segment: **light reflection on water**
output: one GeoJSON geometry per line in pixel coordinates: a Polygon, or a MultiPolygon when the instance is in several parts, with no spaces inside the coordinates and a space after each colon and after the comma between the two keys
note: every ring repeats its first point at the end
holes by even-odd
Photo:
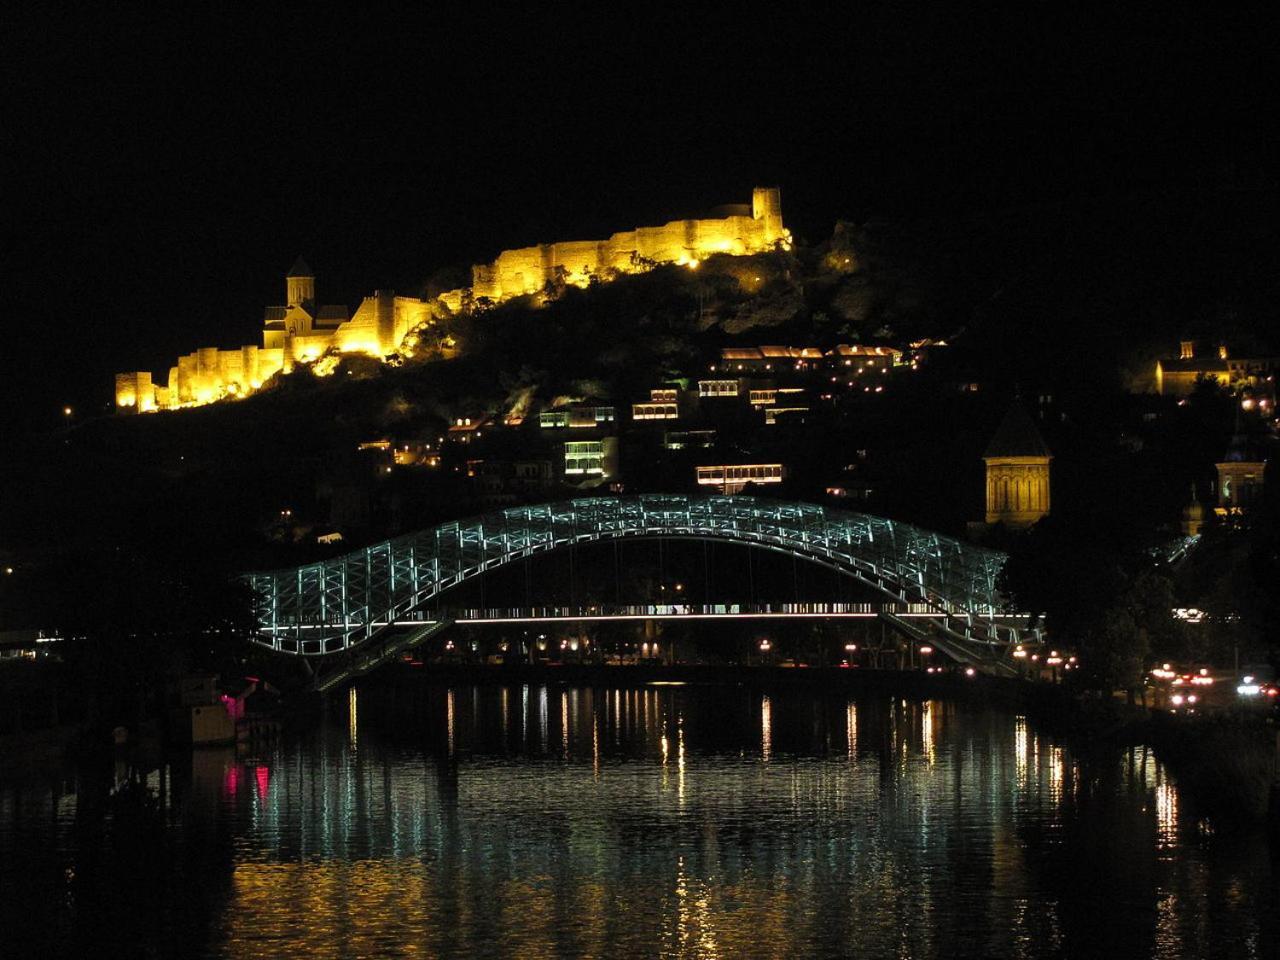
{"type": "Polygon", "coordinates": [[[253,758],[222,750],[196,752],[188,770],[151,771],[148,782],[164,795],[158,819],[135,829],[87,815],[88,796],[40,785],[0,786],[0,898],[7,926],[26,918],[51,955],[69,943],[148,945],[154,952],[236,956],[688,956],[1123,957],[1266,956],[1275,928],[1270,860],[1258,838],[1209,836],[1194,823],[1168,774],[1143,747],[1083,758],[1021,717],[977,705],[691,687],[623,690],[529,686],[390,689],[369,686],[334,704],[325,722],[253,758]]]}

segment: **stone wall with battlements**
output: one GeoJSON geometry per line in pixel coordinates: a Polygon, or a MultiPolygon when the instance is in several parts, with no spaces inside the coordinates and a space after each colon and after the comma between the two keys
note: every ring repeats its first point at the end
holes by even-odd
{"type": "Polygon", "coordinates": [[[481,299],[494,302],[543,291],[562,282],[583,287],[594,277],[605,280],[620,274],[641,272],[657,264],[674,263],[692,266],[714,254],[748,255],[791,246],[791,238],[783,223],[778,188],[755,188],[750,208],[734,208],[726,216],[679,221],[612,234],[607,240],[558,242],[502,252],[492,263],[472,267],[472,287],[450,291],[431,301],[381,291],[365,298],[351,316],[344,306],[316,305],[314,276],[301,257],[286,277],[286,305],[266,308],[261,346],[247,345],[227,350],[207,346],[179,358],[163,383],[146,370],[116,374],[115,389],[117,410],[145,412],[186,407],[250,395],[278,373],[291,371],[297,364],[308,364],[319,376],[332,372],[341,354],[361,354],[384,359],[402,349],[407,334],[451,313],[464,312],[481,299]]]}

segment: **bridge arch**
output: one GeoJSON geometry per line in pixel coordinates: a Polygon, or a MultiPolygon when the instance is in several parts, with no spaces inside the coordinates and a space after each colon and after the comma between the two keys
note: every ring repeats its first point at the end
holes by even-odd
{"type": "Polygon", "coordinates": [[[335,558],[290,569],[248,574],[246,579],[255,593],[258,626],[254,641],[284,655],[323,656],[359,647],[407,619],[421,615],[427,604],[454,587],[504,564],[578,543],[621,538],[687,538],[728,541],[777,551],[832,567],[894,602],[926,606],[937,614],[930,622],[940,632],[962,643],[1004,648],[1020,639],[995,585],[1006,555],[900,522],[825,506],[752,497],[646,494],[596,497],[509,508],[377,543],[335,558]]]}

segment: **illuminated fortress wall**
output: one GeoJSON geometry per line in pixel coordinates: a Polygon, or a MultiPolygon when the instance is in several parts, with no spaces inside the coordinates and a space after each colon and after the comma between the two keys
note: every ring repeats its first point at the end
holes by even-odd
{"type": "MultiPolygon", "coordinates": [[[[673,221],[658,227],[642,227],[615,234],[603,241],[568,241],[504,251],[490,264],[472,266],[471,296],[498,301],[537,292],[558,280],[584,287],[593,275],[605,280],[610,273],[633,273],[648,263],[692,263],[717,253],[744,255],[767,251],[778,245],[789,246],[791,237],[783,225],[780,195],[778,188],[755,188],[750,209],[721,218],[673,221]]],[[[454,310],[462,302],[467,291],[457,290],[441,297],[454,310]]]]}
{"type": "Polygon", "coordinates": [[[149,371],[117,373],[115,394],[117,409],[145,412],[198,405],[251,394],[279,372],[289,372],[296,364],[310,364],[317,375],[332,372],[333,366],[321,361],[336,354],[364,354],[382,359],[398,350],[408,332],[431,321],[442,309],[437,303],[378,291],[364,299],[354,314],[348,317],[346,306],[316,306],[314,299],[314,278],[301,260],[286,278],[287,306],[265,308],[263,346],[247,345],[228,350],[208,346],[178,358],[164,383],[156,382],[149,371]]]}
{"type": "Polygon", "coordinates": [[[567,241],[505,251],[491,264],[472,266],[472,288],[449,291],[433,301],[400,296],[384,290],[365,297],[352,315],[344,305],[317,305],[314,274],[300,257],[286,277],[286,305],[266,307],[261,347],[251,344],[228,350],[207,346],[179,358],[162,385],[148,370],[116,374],[115,392],[117,409],[144,412],[198,405],[251,394],[278,373],[291,371],[297,364],[308,364],[320,376],[333,371],[338,354],[361,354],[384,359],[400,350],[408,333],[482,298],[495,302],[540,291],[559,281],[584,287],[593,276],[604,280],[616,274],[639,272],[656,263],[694,264],[713,254],[747,255],[790,246],[790,235],[783,224],[779,189],[755,188],[751,205],[736,207],[723,217],[680,221],[618,233],[603,241],[567,241]]]}

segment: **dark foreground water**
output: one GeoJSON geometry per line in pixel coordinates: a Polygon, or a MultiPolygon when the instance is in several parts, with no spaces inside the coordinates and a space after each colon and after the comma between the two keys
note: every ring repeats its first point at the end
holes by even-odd
{"type": "Polygon", "coordinates": [[[47,777],[0,773],[0,957],[168,955],[177,956],[856,957],[1279,957],[1272,866],[1264,838],[1198,818],[1158,763],[1143,748],[1079,755],[1016,715],[972,704],[673,686],[617,691],[534,686],[423,688],[363,689],[333,707],[323,722],[254,757],[228,750],[200,751],[142,775],[149,789],[126,801],[107,794],[128,772],[119,767],[47,777]]]}

